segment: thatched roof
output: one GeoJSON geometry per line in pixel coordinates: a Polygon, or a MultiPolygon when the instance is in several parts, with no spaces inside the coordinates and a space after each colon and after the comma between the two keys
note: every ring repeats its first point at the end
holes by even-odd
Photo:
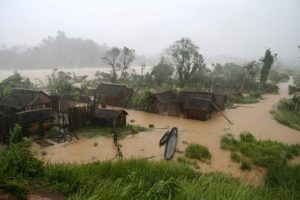
{"type": "Polygon", "coordinates": [[[186,100],[186,99],[190,98],[199,99],[205,99],[209,101],[213,101],[215,93],[201,92],[182,92],[176,93],[171,91],[167,91],[165,92],[161,92],[155,93],[153,94],[157,101],[163,104],[177,103],[181,103],[184,104],[186,100]]]}
{"type": "Polygon", "coordinates": [[[120,116],[121,114],[128,115],[128,113],[124,110],[107,109],[97,109],[95,113],[95,117],[98,118],[104,119],[108,119],[108,120],[116,118],[120,116]]]}
{"type": "Polygon", "coordinates": [[[51,99],[50,98],[47,94],[42,91],[25,89],[16,89],[18,88],[14,89],[11,92],[0,99],[0,104],[1,106],[10,107],[18,109],[21,109],[27,106],[35,105],[40,104],[47,103],[51,103],[51,99]]]}
{"type": "Polygon", "coordinates": [[[95,93],[105,96],[115,97],[119,97],[119,96],[123,94],[121,93],[125,90],[130,90],[126,85],[118,84],[106,83],[102,83],[98,85],[95,91],[95,93]]]}
{"type": "Polygon", "coordinates": [[[198,98],[187,98],[185,101],[184,105],[184,109],[198,110],[207,111],[212,107],[212,102],[210,100],[198,98]]]}
{"type": "Polygon", "coordinates": [[[157,100],[159,102],[163,104],[168,104],[177,102],[176,101],[176,96],[177,96],[174,92],[168,91],[164,92],[160,92],[152,94],[154,95],[154,96],[157,100]]]}
{"type": "Polygon", "coordinates": [[[215,94],[214,93],[202,92],[179,92],[179,93],[177,97],[177,101],[180,103],[184,103],[187,98],[201,99],[205,99],[210,101],[214,101],[213,100],[215,94]]]}

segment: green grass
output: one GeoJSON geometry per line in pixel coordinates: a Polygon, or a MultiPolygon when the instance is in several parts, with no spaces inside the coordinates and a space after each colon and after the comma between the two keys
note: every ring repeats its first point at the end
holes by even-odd
{"type": "Polygon", "coordinates": [[[177,160],[179,163],[182,163],[193,167],[197,169],[199,168],[196,161],[194,160],[187,159],[186,157],[178,157],[177,160]]]}
{"type": "MultiPolygon", "coordinates": [[[[286,145],[279,143],[265,143],[265,141],[257,141],[250,133],[241,135],[237,145],[235,143],[235,149],[243,154],[247,154],[248,159],[253,161],[256,156],[260,156],[263,161],[269,161],[267,177],[266,178],[266,186],[254,187],[235,178],[219,173],[202,173],[194,170],[186,164],[170,161],[148,161],[144,159],[136,160],[121,160],[113,162],[96,162],[85,164],[41,164],[28,165],[32,162],[41,163],[30,153],[26,142],[25,145],[21,142],[17,149],[13,146],[0,151],[1,168],[0,173],[0,177],[10,176],[10,179],[0,179],[0,189],[13,193],[18,193],[18,199],[22,199],[27,191],[31,191],[37,188],[53,190],[57,191],[65,195],[72,200],[79,200],[83,199],[92,200],[101,199],[108,200],[115,199],[158,200],[171,199],[177,200],[194,199],[251,200],[280,200],[285,199],[289,200],[300,199],[300,165],[290,166],[282,163],[286,162],[272,162],[276,159],[285,160],[300,153],[300,145],[286,145]],[[249,148],[242,149],[249,144],[249,148]],[[18,162],[9,162],[14,159],[18,162]],[[31,177],[37,177],[32,181],[31,177]],[[268,158],[270,155],[272,159],[268,158]]],[[[230,146],[231,143],[225,143],[230,146]]],[[[250,167],[246,165],[244,168],[250,167]]]]}
{"type": "Polygon", "coordinates": [[[244,160],[241,162],[240,169],[245,170],[251,170],[252,169],[251,164],[251,162],[244,160]]]}
{"type": "Polygon", "coordinates": [[[272,109],[271,114],[273,114],[274,119],[278,121],[280,123],[285,125],[289,127],[300,131],[300,115],[297,113],[296,112],[285,109],[276,109],[278,110],[273,110],[272,109]]]}
{"type": "Polygon", "coordinates": [[[256,140],[252,134],[248,132],[245,132],[240,135],[240,140],[235,139],[232,135],[228,134],[224,136],[221,140],[221,148],[224,149],[230,150],[233,152],[240,152],[244,156],[251,159],[254,164],[264,167],[269,167],[269,166],[286,164],[287,160],[299,155],[300,148],[300,144],[288,145],[276,141],[266,140],[262,141],[256,140]]]}
{"type": "MultiPolygon", "coordinates": [[[[144,160],[126,160],[128,161],[107,162],[76,165],[64,164],[66,165],[55,165],[49,166],[46,170],[46,178],[49,185],[64,193],[72,199],[168,199],[262,199],[295,199],[299,196],[299,191],[291,191],[283,186],[273,188],[268,186],[256,188],[243,183],[237,179],[229,177],[219,173],[202,174],[194,171],[185,165],[165,161],[157,162],[152,162],[144,160]]],[[[284,175],[285,178],[291,178],[290,182],[295,181],[293,177],[287,177],[284,175]]],[[[290,175],[299,171],[291,171],[290,175]]]]}
{"type": "MultiPolygon", "coordinates": [[[[79,129],[79,134],[84,137],[90,138],[100,136],[111,136],[112,134],[112,130],[114,130],[110,127],[103,127],[89,126],[80,130],[79,129]]],[[[125,125],[127,126],[118,127],[116,130],[120,138],[124,138],[126,136],[131,134],[135,134],[148,130],[147,128],[135,125],[125,125]]]]}
{"type": "Polygon", "coordinates": [[[233,137],[234,136],[230,134],[226,134],[223,138],[222,136],[221,143],[221,149],[226,150],[237,151],[239,147],[239,141],[238,141],[233,137]]]}
{"type": "MultiPolygon", "coordinates": [[[[41,181],[28,181],[22,182],[29,190],[33,185],[37,184],[42,188],[46,188],[55,190],[65,195],[71,200],[88,199],[102,199],[106,200],[115,199],[144,199],[148,200],[157,199],[161,200],[166,199],[182,200],[189,199],[212,199],[237,200],[241,199],[248,200],[266,200],[297,199],[299,196],[299,192],[296,187],[292,188],[285,186],[285,183],[294,184],[298,184],[295,174],[298,174],[300,168],[293,168],[293,170],[285,170],[281,172],[282,176],[281,180],[285,180],[284,184],[276,184],[276,177],[269,177],[275,185],[269,185],[262,187],[254,187],[244,183],[238,179],[227,176],[221,173],[214,173],[204,174],[196,171],[184,164],[164,161],[156,162],[144,160],[123,160],[125,161],[107,162],[98,162],[86,164],[65,164],[49,165],[45,166],[45,173],[41,181]]],[[[12,190],[19,190],[19,187],[12,190]]]]}
{"type": "Polygon", "coordinates": [[[289,166],[287,161],[295,157],[300,155],[300,144],[287,145],[276,141],[266,140],[257,140],[250,132],[245,132],[240,135],[239,140],[235,139],[232,135],[229,134],[224,136],[221,140],[221,147],[224,149],[230,150],[234,153],[239,152],[241,155],[241,164],[240,168],[244,170],[250,170],[252,164],[263,167],[267,168],[266,186],[274,187],[279,190],[283,190],[285,194],[291,195],[290,199],[300,199],[300,165],[293,166],[289,166]]]}
{"type": "Polygon", "coordinates": [[[300,130],[300,110],[298,104],[299,98],[298,96],[294,96],[290,99],[281,99],[278,104],[276,109],[272,110],[271,113],[273,115],[274,119],[281,123],[290,127],[297,130],[300,130]],[[298,105],[298,109],[297,107],[298,105]]]}
{"type": "Polygon", "coordinates": [[[208,148],[202,145],[198,144],[189,144],[185,151],[185,156],[188,158],[192,158],[200,160],[210,160],[211,158],[211,154],[208,149],[208,148]]]}
{"type": "Polygon", "coordinates": [[[231,152],[231,160],[234,162],[238,162],[238,164],[241,160],[240,155],[236,152],[231,152]]]}
{"type": "Polygon", "coordinates": [[[252,104],[257,103],[259,102],[261,98],[261,94],[256,92],[250,92],[248,96],[238,95],[230,95],[228,96],[228,100],[227,105],[231,105],[235,103],[240,104],[252,104]]]}

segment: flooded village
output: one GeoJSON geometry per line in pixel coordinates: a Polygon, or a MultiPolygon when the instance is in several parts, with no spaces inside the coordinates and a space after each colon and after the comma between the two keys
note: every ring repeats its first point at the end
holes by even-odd
{"type": "Polygon", "coordinates": [[[0,200],[187,200],[300,200],[300,51],[298,18],[300,4],[297,0],[260,1],[214,0],[192,1],[173,0],[142,2],[134,0],[92,1],[46,0],[42,2],[34,0],[23,1],[0,1],[0,120],[0,200]]]}
{"type": "Polygon", "coordinates": [[[1,141],[4,145],[10,135],[10,131],[16,122],[23,127],[23,135],[33,137],[34,141],[31,150],[36,156],[48,163],[86,163],[98,161],[113,161],[118,153],[113,129],[106,136],[101,136],[102,127],[116,127],[126,126],[126,124],[147,127],[145,131],[138,133],[132,133],[118,140],[123,159],[141,159],[160,160],[164,159],[164,147],[159,147],[159,141],[163,135],[173,127],[178,127],[178,139],[175,154],[173,161],[182,156],[188,144],[195,143],[207,146],[213,155],[209,163],[198,161],[196,165],[197,169],[212,172],[220,171],[237,177],[241,177],[252,184],[262,184],[265,170],[259,167],[248,171],[241,170],[238,163],[233,163],[230,159],[230,152],[220,149],[221,137],[229,133],[236,135],[244,131],[250,131],[256,138],[264,140],[273,140],[291,144],[300,141],[300,132],[287,127],[274,120],[270,112],[282,98],[289,98],[288,87],[291,82],[279,83],[279,94],[272,94],[264,95],[262,100],[255,104],[240,104],[244,106],[233,108],[226,108],[227,96],[219,93],[199,92],[174,92],[170,91],[153,93],[150,98],[149,112],[141,111],[130,108],[121,108],[123,101],[133,97],[133,90],[125,85],[104,83],[97,86],[89,96],[82,97],[74,101],[71,96],[51,96],[42,91],[25,89],[14,89],[7,95],[1,98],[0,104],[1,110],[5,115],[1,115],[1,141]],[[88,138],[81,136],[81,131],[87,126],[94,127],[99,136],[88,138]]]}

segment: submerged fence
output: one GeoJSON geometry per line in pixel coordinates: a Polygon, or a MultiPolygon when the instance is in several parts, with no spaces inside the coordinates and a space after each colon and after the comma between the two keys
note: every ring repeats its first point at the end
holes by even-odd
{"type": "Polygon", "coordinates": [[[69,127],[69,131],[75,131],[85,127],[93,121],[94,109],[91,107],[93,106],[86,106],[82,107],[73,107],[68,109],[68,117],[69,127]]]}

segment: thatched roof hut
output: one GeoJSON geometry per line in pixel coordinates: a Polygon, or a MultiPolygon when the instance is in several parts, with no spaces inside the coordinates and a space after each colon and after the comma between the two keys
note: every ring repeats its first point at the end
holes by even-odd
{"type": "Polygon", "coordinates": [[[190,118],[204,120],[208,119],[213,111],[217,111],[213,105],[214,104],[221,110],[225,108],[225,104],[227,100],[226,95],[206,92],[178,92],[178,93],[170,91],[166,91],[164,92],[160,92],[152,94],[152,101],[153,103],[152,108],[152,112],[159,113],[163,113],[165,112],[172,116],[177,116],[183,113],[186,118],[190,118]],[[198,112],[207,112],[201,114],[198,112]],[[193,114],[187,114],[191,112],[193,114]]]}
{"type": "Polygon", "coordinates": [[[103,126],[107,126],[112,127],[115,119],[115,126],[121,126],[126,125],[126,116],[129,114],[124,110],[106,109],[96,109],[95,115],[94,118],[95,125],[96,124],[103,126]]]}
{"type": "Polygon", "coordinates": [[[95,94],[98,96],[105,97],[105,104],[115,106],[119,106],[127,99],[131,98],[132,94],[133,94],[133,90],[125,85],[119,84],[106,83],[102,83],[100,84],[99,84],[95,91],[95,94]]]}
{"type": "Polygon", "coordinates": [[[14,114],[12,113],[29,110],[48,108],[51,108],[52,103],[51,98],[47,94],[42,91],[25,89],[13,89],[10,93],[4,96],[0,99],[0,109],[5,113],[10,112],[8,113],[14,114]]]}

